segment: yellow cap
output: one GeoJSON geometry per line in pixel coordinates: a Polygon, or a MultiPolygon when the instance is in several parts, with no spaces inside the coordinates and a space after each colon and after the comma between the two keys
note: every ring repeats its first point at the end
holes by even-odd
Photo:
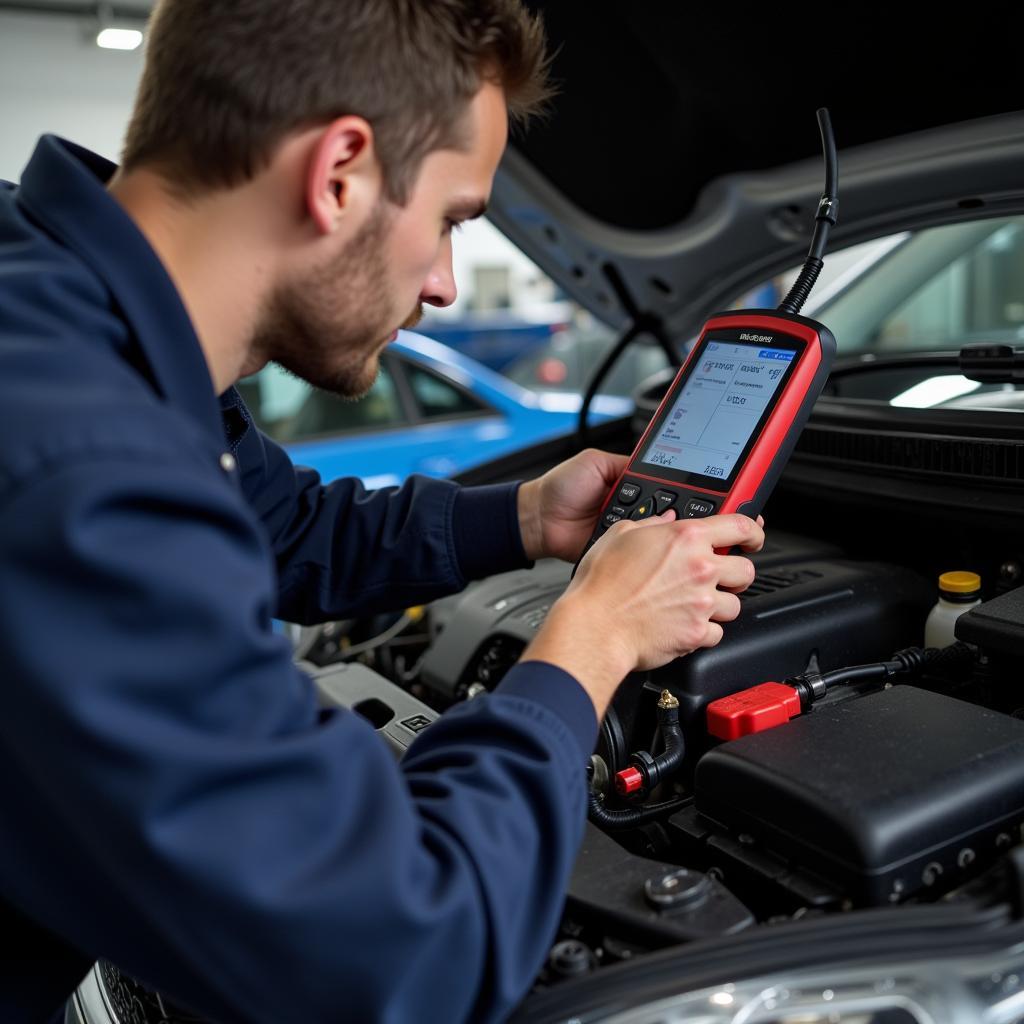
{"type": "Polygon", "coordinates": [[[981,577],[976,573],[964,571],[954,571],[943,573],[939,578],[939,589],[949,593],[958,594],[972,593],[981,589],[981,577]]]}

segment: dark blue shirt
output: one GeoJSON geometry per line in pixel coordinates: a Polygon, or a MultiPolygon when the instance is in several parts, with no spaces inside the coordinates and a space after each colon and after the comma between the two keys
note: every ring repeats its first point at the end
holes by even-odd
{"type": "Polygon", "coordinates": [[[0,934],[0,1021],[47,1020],[99,956],[206,1016],[227,1022],[500,1020],[529,986],[552,936],[583,823],[584,763],[597,734],[592,706],[575,679],[539,662],[514,668],[496,693],[450,711],[420,737],[398,767],[368,722],[349,712],[319,717],[312,686],[272,627],[273,616],[308,623],[418,603],[462,588],[469,579],[525,564],[512,485],[474,490],[416,477],[401,488],[369,493],[352,479],[325,485],[252,427],[233,390],[218,402],[195,332],[169,276],[136,225],[104,189],[114,166],[73,145],[43,137],[18,187],[0,186],[0,934]]]}

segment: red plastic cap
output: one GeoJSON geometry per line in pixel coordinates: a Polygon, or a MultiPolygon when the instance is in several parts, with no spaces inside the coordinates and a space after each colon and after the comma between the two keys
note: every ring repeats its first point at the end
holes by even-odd
{"type": "Polygon", "coordinates": [[[630,767],[617,773],[615,777],[615,785],[617,792],[621,795],[628,795],[639,790],[643,787],[643,776],[636,768],[630,767]]]}
{"type": "Polygon", "coordinates": [[[712,702],[707,709],[708,733],[722,740],[732,740],[748,734],[760,732],[783,724],[801,713],[800,697],[794,688],[777,682],[767,682],[712,702]]]}

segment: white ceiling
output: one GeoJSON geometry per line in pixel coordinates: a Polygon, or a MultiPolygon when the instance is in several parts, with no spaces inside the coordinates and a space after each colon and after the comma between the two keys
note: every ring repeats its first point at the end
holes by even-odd
{"type": "MultiPolygon", "coordinates": [[[[72,15],[79,11],[86,13],[96,11],[100,4],[95,0],[0,0],[0,13],[8,11],[13,12],[22,11],[72,15]]],[[[115,14],[123,11],[133,13],[149,11],[154,5],[154,0],[119,0],[119,2],[112,2],[105,4],[115,14]]]]}

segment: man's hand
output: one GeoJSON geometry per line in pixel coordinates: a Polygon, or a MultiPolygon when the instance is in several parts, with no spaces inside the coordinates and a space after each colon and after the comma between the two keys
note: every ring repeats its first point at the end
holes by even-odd
{"type": "Polygon", "coordinates": [[[588,448],[536,479],[522,484],[518,494],[518,512],[522,538],[528,558],[554,557],[573,562],[578,558],[590,537],[597,517],[610,489],[623,471],[628,460],[628,456],[616,455],[588,448]]]}
{"type": "Polygon", "coordinates": [[[621,521],[611,528],[582,561],[573,582],[551,610],[539,634],[524,654],[524,660],[547,660],[574,675],[594,701],[596,712],[602,716],[618,684],[631,670],[655,668],[697,648],[715,646],[723,636],[721,623],[735,619],[741,607],[737,595],[754,580],[754,566],[747,557],[716,553],[738,546],[747,551],[759,551],[765,538],[761,524],[739,515],[713,516],[705,519],[676,521],[673,511],[641,522],[621,521]]]}

